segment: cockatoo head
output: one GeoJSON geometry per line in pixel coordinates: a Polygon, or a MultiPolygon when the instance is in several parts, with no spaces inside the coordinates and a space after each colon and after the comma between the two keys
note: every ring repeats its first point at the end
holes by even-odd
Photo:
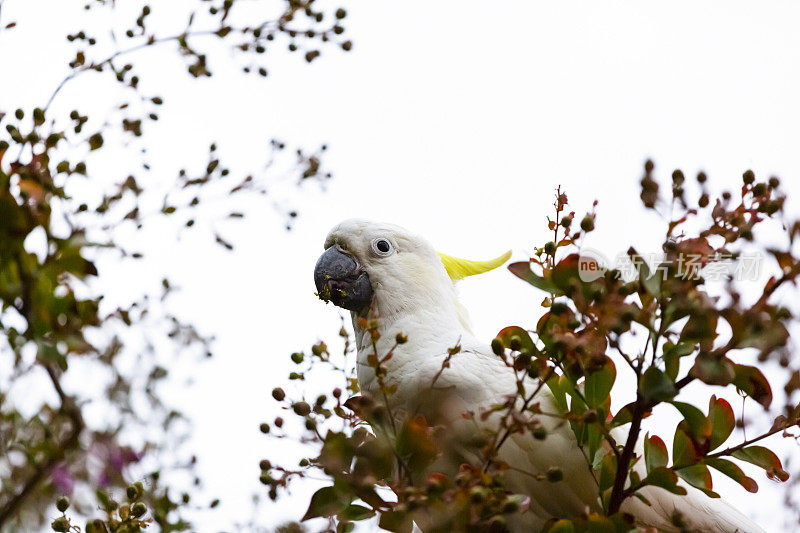
{"type": "Polygon", "coordinates": [[[332,228],[325,241],[325,251],[316,263],[314,279],[320,297],[364,317],[372,309],[383,318],[407,312],[441,311],[450,305],[455,311],[458,306],[454,288],[454,281],[469,275],[485,272],[502,264],[510,257],[510,252],[492,261],[477,262],[464,260],[437,253],[427,241],[399,226],[360,219],[349,219],[332,228]]]}

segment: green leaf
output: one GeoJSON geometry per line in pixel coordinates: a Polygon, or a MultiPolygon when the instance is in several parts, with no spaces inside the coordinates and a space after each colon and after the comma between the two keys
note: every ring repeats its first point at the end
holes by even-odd
{"type": "Polygon", "coordinates": [[[351,504],[342,511],[339,515],[340,518],[351,521],[360,521],[368,519],[375,515],[375,511],[363,506],[355,504],[351,504]]]}
{"type": "Polygon", "coordinates": [[[692,440],[687,433],[679,427],[676,429],[673,444],[673,464],[683,467],[694,464],[698,461],[699,455],[692,440]]]}
{"type": "Polygon", "coordinates": [[[308,508],[302,519],[303,521],[317,517],[326,517],[335,515],[345,509],[349,503],[349,499],[345,497],[333,486],[321,488],[313,494],[308,508]]]}
{"type": "Polygon", "coordinates": [[[695,359],[695,363],[690,371],[690,375],[709,385],[715,385],[724,386],[730,384],[734,378],[734,365],[728,358],[716,356],[701,351],[695,359]]]}
{"type": "Polygon", "coordinates": [[[729,477],[738,483],[749,492],[754,493],[758,491],[758,486],[756,482],[745,474],[740,467],[731,461],[721,458],[707,458],[703,461],[708,465],[729,477]]]}
{"type": "Polygon", "coordinates": [[[605,361],[602,367],[586,376],[584,394],[589,407],[596,408],[602,405],[608,398],[616,378],[616,369],[612,359],[606,356],[605,361]]]}
{"type": "Polygon", "coordinates": [[[665,365],[665,373],[673,382],[677,377],[680,365],[680,359],[685,356],[690,354],[694,351],[695,345],[692,343],[679,342],[677,345],[667,341],[664,346],[663,351],[663,357],[665,365]]]}
{"type": "Polygon", "coordinates": [[[782,469],[782,465],[780,460],[774,452],[762,446],[751,446],[735,451],[731,455],[736,458],[758,466],[766,470],[767,476],[771,479],[776,479],[781,481],[785,481],[789,478],[789,474],[782,469]]]}
{"type": "Polygon", "coordinates": [[[352,532],[355,528],[355,524],[352,522],[339,522],[336,526],[336,533],[348,533],[352,532]]]}
{"type": "Polygon", "coordinates": [[[668,452],[664,442],[659,436],[647,436],[644,441],[644,451],[646,470],[648,474],[656,468],[666,467],[668,463],[668,452]]]}
{"type": "Polygon", "coordinates": [[[711,474],[707,466],[703,464],[694,464],[694,465],[677,470],[677,474],[689,484],[701,490],[711,497],[718,497],[720,496],[712,491],[713,486],[711,474]]]}
{"type": "Polygon", "coordinates": [[[686,489],[677,485],[678,477],[674,471],[665,467],[660,467],[652,470],[643,481],[643,484],[659,487],[677,495],[686,495],[687,493],[686,489]]]}
{"type": "Polygon", "coordinates": [[[572,521],[567,519],[560,519],[547,529],[547,533],[575,533],[575,527],[572,521]]]}
{"type": "Polygon", "coordinates": [[[539,351],[531,337],[528,331],[521,327],[517,326],[510,326],[502,329],[496,336],[501,340],[505,348],[512,348],[512,344],[515,350],[521,352],[526,352],[532,356],[536,356],[540,355],[539,351]]]}
{"type": "Polygon", "coordinates": [[[635,406],[635,402],[631,402],[621,408],[613,418],[609,424],[609,427],[612,428],[627,424],[631,422],[632,418],[633,410],[635,406]]]}
{"type": "Polygon", "coordinates": [[[627,252],[631,261],[638,272],[640,283],[649,294],[656,298],[660,297],[661,289],[661,278],[658,269],[655,274],[651,273],[648,263],[638,253],[632,246],[627,252]]]}
{"type": "Polygon", "coordinates": [[[612,533],[618,531],[625,531],[625,529],[618,529],[612,521],[612,520],[605,516],[595,513],[591,513],[586,518],[586,527],[585,531],[593,533],[612,533]]]}
{"type": "Polygon", "coordinates": [[[557,263],[553,268],[552,273],[552,283],[565,294],[569,294],[573,289],[582,287],[583,283],[580,277],[580,258],[578,254],[570,254],[557,263]]]}
{"type": "Polygon", "coordinates": [[[772,398],[772,393],[769,383],[761,371],[752,366],[733,364],[734,372],[733,382],[735,386],[759,403],[766,409],[771,404],[772,398]]]}
{"type": "Polygon", "coordinates": [[[728,438],[734,429],[735,423],[734,413],[729,403],[723,399],[718,399],[712,395],[709,404],[709,413],[708,417],[711,423],[710,446],[710,450],[714,450],[723,444],[728,438]]]}
{"type": "Polygon", "coordinates": [[[640,382],[639,391],[646,400],[657,402],[671,400],[678,392],[674,382],[667,377],[661,370],[654,366],[650,366],[643,374],[640,382]]]}
{"type": "Polygon", "coordinates": [[[711,432],[711,424],[709,420],[702,411],[693,405],[683,402],[673,401],[672,404],[682,415],[689,429],[691,435],[695,441],[700,441],[710,436],[711,432]]]}
{"type": "Polygon", "coordinates": [[[554,375],[545,382],[553,395],[556,406],[561,413],[566,413],[569,409],[566,397],[567,396],[566,387],[570,386],[567,379],[564,376],[554,375]]]}
{"type": "Polygon", "coordinates": [[[599,489],[601,492],[613,487],[617,469],[617,461],[615,456],[609,452],[602,459],[600,465],[599,485],[599,489]]]}
{"type": "Polygon", "coordinates": [[[553,284],[551,280],[547,279],[536,274],[530,269],[530,262],[516,262],[511,264],[507,268],[511,273],[535,287],[546,292],[561,295],[561,291],[553,284]]]}
{"type": "Polygon", "coordinates": [[[411,518],[406,511],[398,510],[389,510],[381,513],[379,521],[379,527],[388,531],[396,533],[411,533],[413,523],[411,518]]]}
{"type": "Polygon", "coordinates": [[[398,455],[404,459],[406,463],[412,471],[422,471],[437,457],[437,448],[431,437],[428,425],[423,417],[418,416],[414,418],[406,420],[399,432],[396,441],[396,448],[398,455]]]}
{"type": "Polygon", "coordinates": [[[690,341],[700,342],[713,340],[716,336],[716,332],[718,320],[718,316],[714,310],[706,309],[702,309],[691,314],[688,320],[681,331],[680,338],[681,342],[690,341]]]}

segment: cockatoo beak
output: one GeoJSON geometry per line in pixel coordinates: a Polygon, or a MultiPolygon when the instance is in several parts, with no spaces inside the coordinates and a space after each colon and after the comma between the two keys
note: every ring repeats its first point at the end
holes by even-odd
{"type": "Polygon", "coordinates": [[[373,293],[370,281],[368,276],[355,259],[339,250],[337,246],[331,246],[322,255],[315,266],[314,275],[314,280],[320,299],[333,302],[336,306],[359,313],[363,313],[368,310],[372,301],[373,293]]]}

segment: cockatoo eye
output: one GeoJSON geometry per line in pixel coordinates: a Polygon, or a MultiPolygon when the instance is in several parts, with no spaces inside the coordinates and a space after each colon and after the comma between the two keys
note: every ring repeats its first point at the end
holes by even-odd
{"type": "Polygon", "coordinates": [[[387,239],[375,239],[372,243],[372,248],[375,253],[382,256],[385,256],[392,252],[392,245],[387,239]]]}

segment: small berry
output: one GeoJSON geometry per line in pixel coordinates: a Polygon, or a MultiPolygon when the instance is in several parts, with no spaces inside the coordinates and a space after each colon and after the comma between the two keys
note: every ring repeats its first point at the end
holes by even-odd
{"type": "Polygon", "coordinates": [[[499,356],[503,353],[504,349],[504,347],[501,339],[497,338],[493,338],[491,342],[491,347],[494,354],[499,356]]]}
{"type": "Polygon", "coordinates": [[[56,506],[59,511],[63,513],[64,512],[69,508],[70,504],[69,498],[65,496],[61,496],[57,501],[56,506]]]}
{"type": "Polygon", "coordinates": [[[306,416],[310,413],[311,409],[308,403],[304,402],[297,402],[292,405],[293,412],[300,416],[306,416]]]}
{"type": "Polygon", "coordinates": [[[51,524],[52,530],[61,533],[66,533],[70,531],[71,525],[69,521],[66,517],[62,516],[55,519],[51,524]]]}
{"type": "Polygon", "coordinates": [[[142,516],[147,512],[147,508],[145,504],[141,502],[136,502],[131,508],[131,513],[134,517],[138,518],[142,516]]]}
{"type": "Polygon", "coordinates": [[[548,481],[554,483],[563,480],[563,472],[560,468],[556,467],[550,467],[547,471],[546,476],[548,481]]]}

